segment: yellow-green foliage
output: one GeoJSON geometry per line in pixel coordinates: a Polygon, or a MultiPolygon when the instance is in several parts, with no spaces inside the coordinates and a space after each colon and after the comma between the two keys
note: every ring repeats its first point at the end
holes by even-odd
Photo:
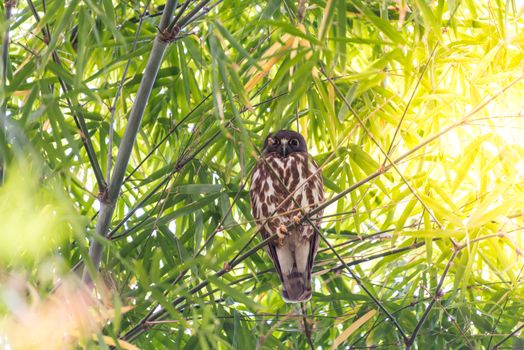
{"type": "MultiPolygon", "coordinates": [[[[413,339],[413,349],[492,349],[495,345],[522,348],[524,214],[524,6],[521,1],[365,0],[269,0],[177,1],[187,25],[167,48],[147,104],[114,213],[108,223],[110,239],[102,241],[101,275],[105,285],[132,310],[113,319],[101,332],[108,337],[119,337],[143,349],[263,349],[346,348],[402,348],[413,339]],[[314,272],[313,300],[303,309],[283,303],[278,280],[257,236],[248,198],[250,174],[268,132],[283,128],[298,129],[307,139],[310,152],[322,169],[328,202],[321,231],[336,253],[322,240],[314,272]],[[184,17],[200,5],[204,6],[193,19],[184,17]],[[307,314],[310,340],[304,327],[303,311],[307,314]]],[[[49,297],[51,286],[32,279],[41,270],[40,257],[49,253],[60,257],[70,269],[84,262],[87,244],[100,220],[99,199],[105,199],[95,179],[112,171],[156,35],[164,1],[48,1],[34,1],[20,1],[10,21],[0,27],[10,31],[7,83],[0,91],[0,101],[6,101],[6,134],[0,131],[0,150],[8,161],[29,148],[42,159],[42,173],[22,163],[6,167],[7,180],[0,188],[0,273],[14,274],[13,265],[25,265],[26,276],[42,296],[49,297]],[[84,121],[92,144],[83,145],[77,122],[84,121]],[[84,217],[80,227],[75,211],[84,217]]]]}
{"type": "Polygon", "coordinates": [[[9,167],[9,171],[4,184],[0,188],[0,258],[4,266],[33,263],[56,249],[64,240],[73,238],[74,234],[83,230],[81,223],[86,222],[76,211],[71,201],[64,192],[63,188],[57,180],[40,177],[39,167],[31,164],[27,161],[21,160],[9,167]]]}

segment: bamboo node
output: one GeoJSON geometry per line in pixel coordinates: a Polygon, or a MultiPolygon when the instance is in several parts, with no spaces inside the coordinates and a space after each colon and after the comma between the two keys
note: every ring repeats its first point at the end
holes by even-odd
{"type": "Polygon", "coordinates": [[[159,40],[166,43],[170,43],[175,41],[178,37],[181,28],[177,25],[176,25],[171,29],[167,29],[167,28],[162,30],[158,28],[157,28],[159,32],[158,35],[159,40]]]}

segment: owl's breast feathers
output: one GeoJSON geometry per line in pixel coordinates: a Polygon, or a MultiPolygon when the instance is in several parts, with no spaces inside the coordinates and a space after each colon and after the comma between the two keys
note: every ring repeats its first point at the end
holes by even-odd
{"type": "MultiPolygon", "coordinates": [[[[260,225],[269,217],[276,217],[271,221],[286,224],[295,216],[299,216],[310,211],[318,206],[324,199],[322,176],[317,166],[307,153],[295,152],[284,158],[272,153],[261,157],[258,162],[252,176],[251,187],[251,198],[253,215],[260,225]]],[[[319,225],[318,218],[322,213],[318,213],[313,219],[319,225]]]]}

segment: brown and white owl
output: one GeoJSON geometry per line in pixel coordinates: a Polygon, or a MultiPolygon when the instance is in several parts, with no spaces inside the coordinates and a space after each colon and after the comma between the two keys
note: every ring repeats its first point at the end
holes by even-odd
{"type": "MultiPolygon", "coordinates": [[[[304,137],[296,131],[282,130],[267,136],[262,154],[257,163],[252,176],[250,192],[252,211],[263,238],[276,234],[278,238],[268,244],[267,250],[282,283],[282,294],[284,301],[289,303],[305,301],[311,299],[311,274],[312,268],[319,244],[319,236],[311,225],[306,221],[300,223],[302,216],[319,206],[324,200],[323,182],[321,173],[314,161],[308,154],[307,147],[304,137]]],[[[321,211],[310,218],[313,224],[320,228],[321,211]]]]}

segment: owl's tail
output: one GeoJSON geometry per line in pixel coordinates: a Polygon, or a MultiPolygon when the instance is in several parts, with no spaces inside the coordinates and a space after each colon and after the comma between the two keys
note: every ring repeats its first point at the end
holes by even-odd
{"type": "Polygon", "coordinates": [[[294,303],[308,301],[311,297],[312,293],[310,275],[306,272],[300,272],[295,269],[293,269],[291,273],[282,276],[283,289],[282,290],[282,297],[286,303],[294,303]]]}

